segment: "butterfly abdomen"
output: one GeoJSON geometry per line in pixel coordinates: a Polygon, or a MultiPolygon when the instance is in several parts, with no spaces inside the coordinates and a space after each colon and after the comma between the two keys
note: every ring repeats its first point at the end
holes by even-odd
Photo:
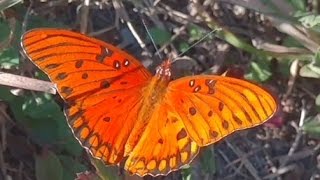
{"type": "Polygon", "coordinates": [[[153,113],[157,113],[157,109],[161,104],[161,103],[165,96],[167,89],[167,84],[170,82],[156,76],[154,76],[150,81],[150,82],[147,86],[142,89],[142,94],[144,95],[142,105],[138,114],[138,117],[137,122],[132,130],[132,131],[129,137],[126,149],[126,152],[130,152],[138,142],[147,125],[148,125],[153,113]]]}

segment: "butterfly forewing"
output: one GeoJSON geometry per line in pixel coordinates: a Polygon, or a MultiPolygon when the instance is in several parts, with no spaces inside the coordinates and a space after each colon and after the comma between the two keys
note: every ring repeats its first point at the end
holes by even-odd
{"type": "Polygon", "coordinates": [[[27,56],[42,70],[48,75],[52,82],[56,83],[58,92],[67,103],[65,114],[68,118],[68,122],[78,140],[96,157],[100,158],[109,164],[115,164],[123,159],[124,149],[126,141],[136,121],[138,111],[142,105],[141,102],[142,97],[141,90],[148,82],[151,77],[150,73],[133,57],[117,48],[111,45],[84,35],[65,30],[51,29],[38,29],[27,32],[22,38],[22,46],[27,56]]]}
{"type": "Polygon", "coordinates": [[[65,99],[82,96],[87,93],[94,93],[103,90],[106,92],[121,89],[127,89],[145,83],[151,76],[149,72],[135,58],[115,47],[111,45],[95,39],[76,33],[70,31],[53,29],[38,29],[27,32],[22,38],[22,47],[29,58],[42,70],[47,73],[52,82],[56,83],[60,94],[65,99]]]}

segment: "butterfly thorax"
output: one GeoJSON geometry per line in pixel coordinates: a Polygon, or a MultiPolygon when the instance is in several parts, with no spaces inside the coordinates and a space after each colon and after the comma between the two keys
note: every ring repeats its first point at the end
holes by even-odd
{"type": "Polygon", "coordinates": [[[158,103],[160,103],[163,98],[165,95],[166,90],[171,79],[171,72],[170,67],[171,63],[168,59],[161,64],[161,65],[157,67],[156,73],[150,81],[150,83],[145,87],[144,92],[145,90],[144,94],[146,94],[145,99],[145,101],[149,101],[146,104],[153,106],[158,103]]]}
{"type": "Polygon", "coordinates": [[[157,78],[162,80],[163,81],[168,83],[170,81],[171,77],[171,61],[169,60],[165,60],[167,61],[164,61],[161,65],[157,67],[156,72],[155,78],[156,76],[157,78]]]}

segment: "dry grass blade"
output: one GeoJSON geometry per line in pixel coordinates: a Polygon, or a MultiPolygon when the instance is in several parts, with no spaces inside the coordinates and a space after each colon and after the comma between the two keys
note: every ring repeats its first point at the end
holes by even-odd
{"type": "Polygon", "coordinates": [[[1,1],[0,2],[0,11],[2,11],[21,2],[23,1],[21,0],[3,0],[1,1]]]}
{"type": "Polygon", "coordinates": [[[88,22],[89,10],[90,0],[84,0],[83,4],[81,8],[80,17],[81,18],[80,21],[80,32],[84,34],[87,32],[88,26],[88,22]]]}
{"type": "Polygon", "coordinates": [[[312,53],[308,50],[303,48],[292,47],[288,47],[280,45],[274,44],[264,41],[261,39],[255,38],[257,39],[252,40],[253,44],[257,49],[261,49],[265,51],[276,52],[274,53],[285,54],[305,54],[309,54],[311,57],[312,53]]]}

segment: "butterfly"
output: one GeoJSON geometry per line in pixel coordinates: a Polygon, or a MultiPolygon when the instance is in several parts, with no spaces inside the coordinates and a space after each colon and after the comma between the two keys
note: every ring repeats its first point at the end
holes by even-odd
{"type": "Polygon", "coordinates": [[[193,160],[201,147],[215,143],[235,131],[260,125],[273,116],[277,109],[277,102],[270,93],[257,85],[247,81],[224,76],[206,75],[189,76],[171,81],[171,61],[165,61],[157,68],[154,76],[137,60],[133,56],[114,46],[99,40],[78,33],[65,30],[40,28],[32,30],[24,34],[21,41],[24,52],[30,60],[49,76],[50,80],[55,83],[58,92],[65,102],[65,114],[69,125],[73,133],[83,147],[89,151],[93,157],[100,159],[107,165],[116,165],[124,161],[124,167],[128,172],[142,176],[149,174],[153,176],[166,175],[172,171],[179,169],[193,160]]]}

